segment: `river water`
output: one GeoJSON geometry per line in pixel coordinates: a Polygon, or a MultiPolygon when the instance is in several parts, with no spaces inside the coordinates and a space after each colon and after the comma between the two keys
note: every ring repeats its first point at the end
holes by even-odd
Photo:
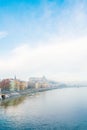
{"type": "Polygon", "coordinates": [[[87,130],[87,88],[85,87],[82,87],[78,88],[67,88],[52,90],[44,92],[37,93],[31,96],[24,96],[9,100],[8,101],[0,102],[0,130],[87,130]]]}

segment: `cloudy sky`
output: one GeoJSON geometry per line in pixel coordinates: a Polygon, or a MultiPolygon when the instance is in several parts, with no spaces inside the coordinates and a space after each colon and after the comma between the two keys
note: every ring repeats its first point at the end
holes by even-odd
{"type": "Polygon", "coordinates": [[[18,78],[27,80],[29,77],[40,76],[38,77],[45,75],[47,78],[52,79],[59,81],[86,81],[87,79],[87,0],[0,0],[0,79],[9,77],[13,77],[16,75],[18,78]]]}

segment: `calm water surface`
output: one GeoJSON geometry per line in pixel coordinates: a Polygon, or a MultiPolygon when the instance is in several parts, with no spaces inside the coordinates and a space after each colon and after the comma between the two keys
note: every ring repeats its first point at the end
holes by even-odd
{"type": "Polygon", "coordinates": [[[86,87],[82,87],[80,88],[71,88],[57,89],[55,90],[38,93],[34,95],[30,96],[25,96],[14,99],[8,101],[0,102],[0,130],[87,130],[87,89],[86,87]]]}

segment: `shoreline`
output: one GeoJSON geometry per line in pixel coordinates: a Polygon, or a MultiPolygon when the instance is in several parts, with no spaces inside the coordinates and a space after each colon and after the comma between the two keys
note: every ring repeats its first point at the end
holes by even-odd
{"type": "MultiPolygon", "coordinates": [[[[0,99],[0,102],[12,99],[26,95],[27,97],[27,95],[30,96],[33,94],[40,92],[48,91],[57,89],[70,88],[78,88],[78,86],[76,87],[67,87],[63,86],[65,87],[52,87],[46,88],[42,88],[34,89],[36,88],[30,89],[29,88],[27,89],[18,91],[14,91],[10,92],[11,91],[6,92],[8,91],[1,92],[1,94],[7,95],[9,96],[4,99],[0,99]]],[[[79,87],[81,87],[80,85],[79,87]]]]}
{"type": "Polygon", "coordinates": [[[17,91],[9,92],[11,91],[7,92],[1,92],[1,95],[4,95],[7,96],[5,95],[9,96],[4,98],[6,99],[0,99],[0,102],[12,99],[22,96],[26,95],[31,96],[33,94],[40,92],[48,91],[51,90],[58,89],[58,87],[54,87],[52,88],[45,88],[33,89],[29,89],[18,91],[17,91]]]}

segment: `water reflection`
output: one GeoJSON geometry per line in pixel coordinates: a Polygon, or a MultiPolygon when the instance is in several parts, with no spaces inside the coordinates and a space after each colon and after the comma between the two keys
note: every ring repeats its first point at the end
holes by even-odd
{"type": "Polygon", "coordinates": [[[31,99],[31,97],[34,98],[39,96],[39,93],[36,93],[29,96],[30,95],[24,95],[17,97],[4,100],[3,99],[0,103],[0,107],[7,108],[11,106],[13,106],[14,107],[19,105],[23,103],[26,99],[30,97],[31,99]]]}
{"type": "Polygon", "coordinates": [[[19,96],[21,97],[17,97],[13,99],[7,99],[0,102],[0,106],[6,108],[8,108],[10,106],[16,106],[22,103],[23,103],[23,102],[26,98],[26,96],[19,96]]]}

